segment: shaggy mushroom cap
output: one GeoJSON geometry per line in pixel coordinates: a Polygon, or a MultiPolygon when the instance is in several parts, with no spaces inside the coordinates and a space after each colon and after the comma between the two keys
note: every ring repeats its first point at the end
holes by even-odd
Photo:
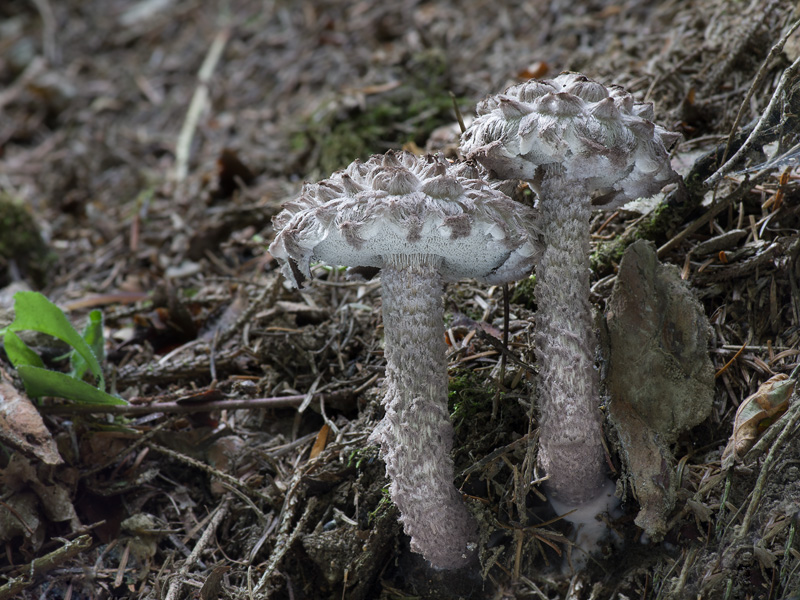
{"type": "Polygon", "coordinates": [[[284,205],[284,210],[273,219],[277,235],[269,250],[280,263],[284,276],[297,287],[310,275],[310,262],[318,260],[333,265],[383,268],[387,257],[414,256],[438,257],[441,261],[440,273],[445,281],[473,278],[493,285],[523,278],[533,268],[541,247],[533,236],[533,210],[508,198],[478,177],[477,170],[467,165],[452,164],[441,157],[419,157],[407,152],[389,152],[363,162],[357,161],[322,182],[305,185],[299,198],[284,205]]]}
{"type": "Polygon", "coordinates": [[[651,196],[675,178],[666,151],[680,136],[653,124],[653,104],[636,102],[631,94],[619,86],[605,86],[578,73],[564,73],[551,80],[531,80],[508,89],[502,94],[485,99],[477,107],[477,118],[462,137],[461,150],[467,158],[475,159],[500,178],[524,180],[534,182],[542,176],[541,166],[561,165],[566,179],[582,183],[595,197],[595,203],[611,208],[641,197],[651,196]]]}

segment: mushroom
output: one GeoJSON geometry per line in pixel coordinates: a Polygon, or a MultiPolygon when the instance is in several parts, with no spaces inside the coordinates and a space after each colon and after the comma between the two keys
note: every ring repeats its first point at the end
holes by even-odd
{"type": "Polygon", "coordinates": [[[297,287],[310,276],[310,262],[315,259],[333,265],[380,268],[385,341],[386,373],[385,416],[369,439],[379,444],[390,482],[389,490],[414,551],[422,554],[434,567],[448,569],[467,565],[475,552],[478,529],[454,485],[454,464],[450,455],[454,432],[448,414],[448,383],[442,297],[444,283],[470,277],[494,285],[526,277],[540,253],[533,227],[533,209],[513,201],[478,178],[476,167],[451,164],[439,157],[390,152],[362,163],[357,161],[321,183],[306,185],[298,199],[287,204],[273,222],[278,233],[269,249],[289,281],[297,287]]]}
{"type": "Polygon", "coordinates": [[[653,104],[639,103],[620,86],[605,86],[578,73],[564,73],[551,80],[529,80],[478,104],[478,116],[462,136],[461,149],[466,158],[475,159],[499,179],[525,179],[537,193],[537,220],[546,247],[537,268],[535,341],[540,377],[540,462],[548,477],[545,490],[559,513],[597,501],[602,506],[613,485],[607,480],[602,437],[602,417],[599,408],[599,377],[594,365],[596,345],[589,294],[590,217],[593,204],[609,210],[632,200],[653,195],[677,176],[671,168],[667,150],[678,137],[653,123],[653,104]]]}

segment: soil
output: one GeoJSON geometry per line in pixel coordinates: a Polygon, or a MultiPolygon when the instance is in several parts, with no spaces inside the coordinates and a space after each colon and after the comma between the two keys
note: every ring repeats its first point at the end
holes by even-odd
{"type": "MultiPolygon", "coordinates": [[[[0,12],[0,329],[12,320],[14,291],[37,289],[64,310],[80,332],[91,310],[102,311],[108,390],[129,402],[119,409],[48,397],[35,401],[47,429],[16,435],[15,410],[0,416],[0,599],[287,598],[787,599],[800,597],[798,393],[789,394],[755,422],[755,449],[722,462],[740,407],[773,375],[794,373],[800,353],[800,189],[797,176],[798,96],[796,6],[787,0],[622,0],[309,1],[197,0],[84,1],[5,0],[0,12]],[[459,572],[435,571],[409,550],[376,448],[367,439],[380,418],[384,367],[379,282],[349,281],[341,271],[320,266],[303,292],[286,287],[267,248],[274,235],[271,219],[309,181],[317,181],[356,159],[399,148],[459,158],[455,104],[468,121],[478,100],[528,78],[553,76],[568,69],[624,88],[655,105],[655,121],[683,136],[671,153],[683,181],[651,200],[613,212],[597,212],[593,224],[593,303],[604,314],[624,248],[640,237],[653,242],[661,262],[673,265],[709,318],[709,355],[715,374],[712,407],[701,423],[657,443],[674,491],[658,519],[663,535],[647,536],[634,522],[640,508],[618,432],[607,422],[609,468],[621,496],[621,513],[608,519],[618,538],[577,573],[564,566],[570,528],[552,513],[542,495],[536,462],[536,364],[531,342],[536,305],[533,279],[510,285],[510,311],[504,319],[503,289],[462,281],[445,289],[456,482],[481,526],[480,563],[459,572]],[[738,160],[719,170],[742,147],[738,160]]],[[[67,346],[48,337],[25,337],[50,370],[64,371],[67,346]]],[[[21,379],[2,355],[0,379],[3,406],[27,401],[21,379]]]]}

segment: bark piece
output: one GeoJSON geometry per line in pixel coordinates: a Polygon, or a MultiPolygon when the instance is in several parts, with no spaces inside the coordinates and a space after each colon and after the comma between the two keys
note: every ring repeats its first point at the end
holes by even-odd
{"type": "Polygon", "coordinates": [[[663,535],[667,512],[674,506],[676,484],[673,473],[673,458],[668,446],[683,432],[700,423],[710,414],[714,388],[714,370],[707,350],[710,328],[702,307],[679,277],[677,269],[659,264],[653,243],[638,240],[626,250],[606,313],[609,344],[608,390],[611,397],[610,417],[619,434],[622,454],[642,510],[636,522],[655,538],[663,535]]]}

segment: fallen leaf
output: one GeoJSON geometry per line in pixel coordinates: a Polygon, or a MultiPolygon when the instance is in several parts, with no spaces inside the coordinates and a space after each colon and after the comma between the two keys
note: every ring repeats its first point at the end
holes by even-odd
{"type": "Polygon", "coordinates": [[[309,459],[315,459],[324,449],[327,443],[328,436],[330,429],[326,422],[322,427],[318,433],[314,444],[311,450],[309,459]]]}
{"type": "Polygon", "coordinates": [[[760,386],[756,392],[744,400],[738,408],[734,422],[733,432],[722,455],[722,468],[728,468],[750,450],[766,427],[783,414],[788,407],[788,401],[794,389],[796,380],[790,378],[785,374],[779,374],[774,376],[760,386]]]}
{"type": "Polygon", "coordinates": [[[9,446],[29,457],[35,457],[47,464],[54,465],[63,463],[55,442],[49,431],[45,426],[39,413],[28,397],[20,393],[6,379],[0,369],[0,442],[9,446]]]}
{"type": "Polygon", "coordinates": [[[534,61],[527,66],[516,74],[519,79],[539,79],[545,77],[550,70],[550,66],[545,61],[534,61]]]}
{"type": "Polygon", "coordinates": [[[220,596],[222,590],[223,578],[225,573],[230,570],[231,567],[226,565],[221,565],[215,567],[209,575],[203,585],[200,591],[200,596],[201,600],[217,600],[220,596]]]}

